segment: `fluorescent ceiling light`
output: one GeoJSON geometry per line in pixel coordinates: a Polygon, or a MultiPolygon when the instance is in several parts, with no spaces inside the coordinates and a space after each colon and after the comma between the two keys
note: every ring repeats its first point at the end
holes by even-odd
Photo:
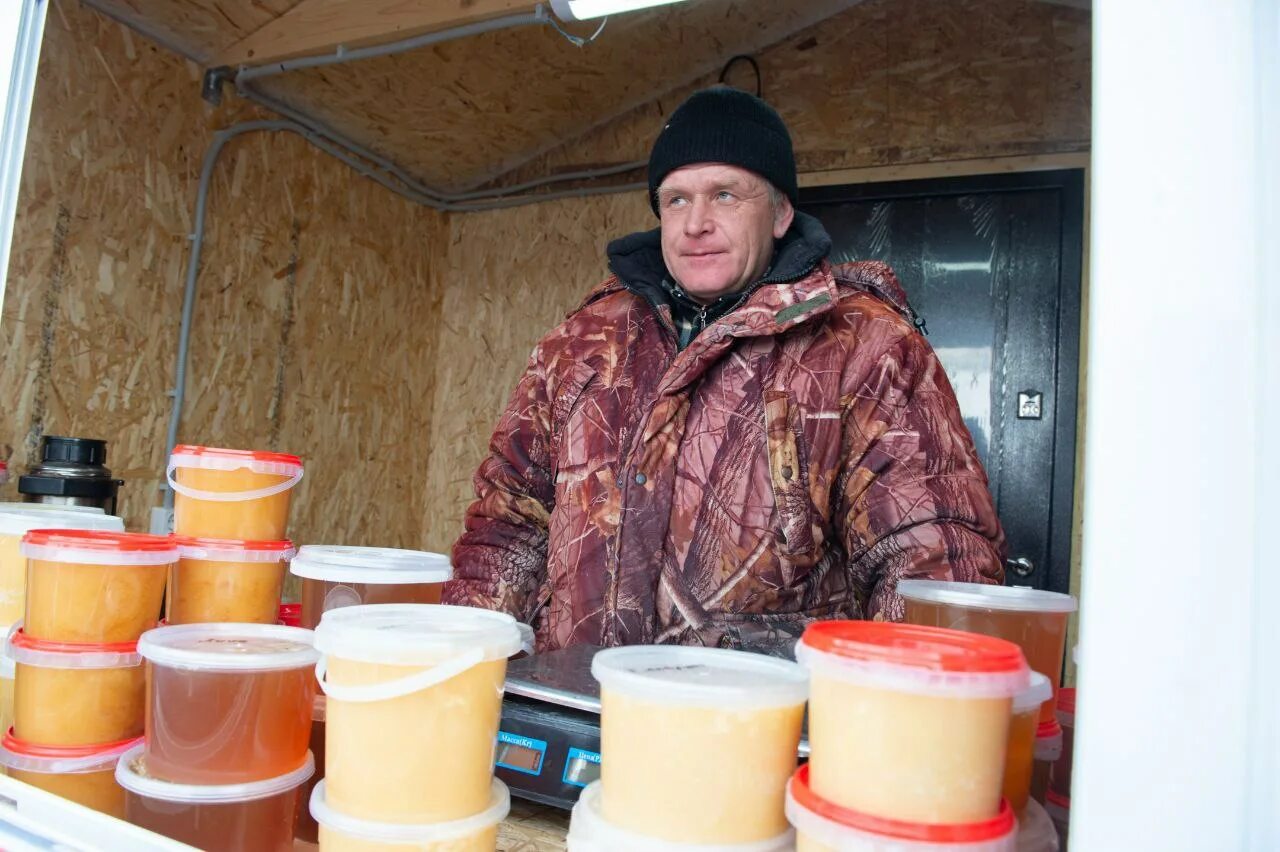
{"type": "Polygon", "coordinates": [[[650,7],[675,3],[684,0],[551,0],[552,9],[559,18],[566,21],[584,20],[633,11],[650,7]]]}

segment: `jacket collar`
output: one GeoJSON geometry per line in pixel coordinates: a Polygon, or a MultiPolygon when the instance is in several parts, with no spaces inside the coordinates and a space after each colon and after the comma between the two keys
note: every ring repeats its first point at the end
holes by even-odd
{"type": "MultiPolygon", "coordinates": [[[[827,256],[831,249],[831,239],[819,221],[797,210],[792,225],[775,246],[774,259],[766,275],[745,291],[724,296],[708,308],[708,313],[722,315],[745,301],[750,294],[762,286],[799,280],[813,271],[827,256]]],[[[669,304],[673,298],[679,298],[665,282],[671,282],[671,277],[662,258],[660,228],[632,234],[613,241],[608,246],[609,267],[625,288],[658,304],[669,304]]]]}

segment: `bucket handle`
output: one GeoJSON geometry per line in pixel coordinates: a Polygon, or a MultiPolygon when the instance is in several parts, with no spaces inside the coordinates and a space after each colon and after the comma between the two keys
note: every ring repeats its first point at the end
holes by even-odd
{"type": "Polygon", "coordinates": [[[370,703],[402,697],[430,688],[457,676],[484,661],[485,655],[481,649],[472,649],[438,665],[399,679],[380,683],[360,686],[334,684],[326,680],[327,668],[327,657],[322,655],[316,665],[315,674],[321,688],[328,697],[341,701],[357,703],[370,703]]]}
{"type": "Polygon", "coordinates": [[[286,479],[273,485],[250,491],[228,492],[214,492],[191,488],[180,484],[176,479],[174,474],[178,466],[170,462],[166,472],[166,476],[170,489],[189,498],[217,502],[236,502],[260,499],[276,495],[292,488],[302,479],[304,470],[300,468],[286,479]]]}

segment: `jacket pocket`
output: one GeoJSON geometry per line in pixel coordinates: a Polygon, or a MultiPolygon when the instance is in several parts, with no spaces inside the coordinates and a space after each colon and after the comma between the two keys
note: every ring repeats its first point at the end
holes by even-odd
{"type": "Polygon", "coordinates": [[[796,565],[812,564],[817,558],[814,532],[815,514],[809,490],[808,461],[799,426],[799,411],[786,390],[769,390],[764,393],[764,408],[769,472],[777,519],[774,531],[777,554],[796,565]]]}
{"type": "Polygon", "coordinates": [[[551,454],[555,477],[558,481],[560,470],[582,465],[587,461],[589,450],[582,434],[576,434],[571,421],[584,398],[586,391],[598,374],[596,370],[584,361],[572,365],[553,392],[550,419],[551,454]]]}

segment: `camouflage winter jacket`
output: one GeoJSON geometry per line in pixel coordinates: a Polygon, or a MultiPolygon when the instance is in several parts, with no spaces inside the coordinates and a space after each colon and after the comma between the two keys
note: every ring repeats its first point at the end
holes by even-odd
{"type": "Polygon", "coordinates": [[[876,261],[829,265],[830,240],[816,219],[801,215],[778,245],[770,273],[733,308],[677,352],[657,231],[633,235],[610,245],[611,276],[536,347],[475,477],[476,496],[453,552],[455,579],[445,586],[445,602],[503,610],[536,626],[540,652],[576,644],[686,643],[786,653],[807,622],[821,618],[901,618],[896,585],[904,576],[1000,583],[1005,545],[988,486],[944,369],[914,325],[904,293],[889,267],[876,261]]]}

